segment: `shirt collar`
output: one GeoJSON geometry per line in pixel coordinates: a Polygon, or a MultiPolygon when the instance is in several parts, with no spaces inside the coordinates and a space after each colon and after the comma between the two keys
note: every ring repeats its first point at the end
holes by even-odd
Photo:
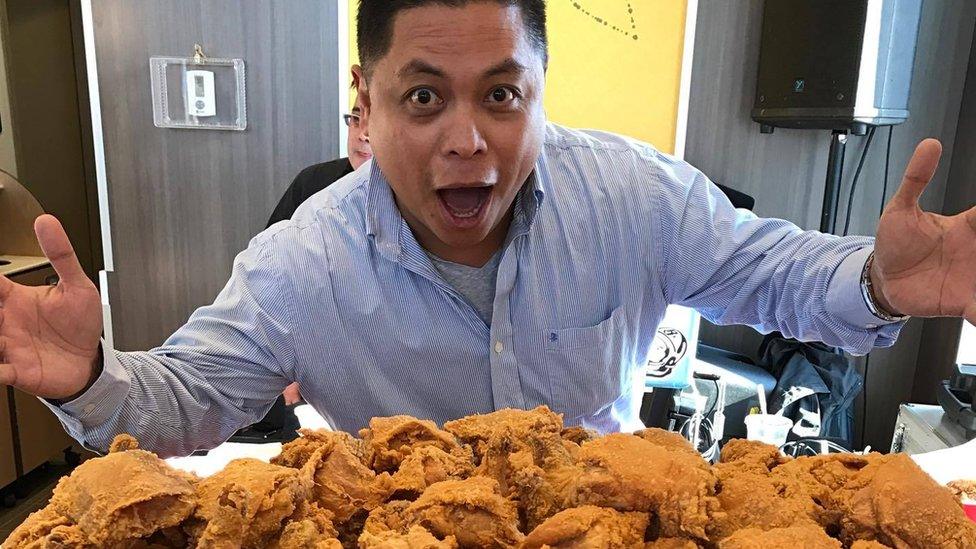
{"type": "MultiPolygon", "coordinates": [[[[366,207],[367,235],[372,236],[380,253],[392,260],[396,260],[402,251],[402,242],[401,235],[404,229],[409,230],[398,208],[391,188],[385,176],[374,160],[370,160],[366,207]]],[[[545,194],[545,182],[549,176],[540,154],[536,168],[530,175],[525,185],[516,197],[513,218],[513,226],[508,233],[514,237],[527,232],[532,226],[545,194]]]]}

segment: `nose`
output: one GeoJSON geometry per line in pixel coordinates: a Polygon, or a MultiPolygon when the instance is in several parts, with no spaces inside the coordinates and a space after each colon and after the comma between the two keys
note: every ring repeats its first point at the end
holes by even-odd
{"type": "Polygon", "coordinates": [[[487,144],[478,126],[478,122],[473,112],[469,109],[459,108],[455,109],[455,114],[447,120],[448,127],[444,139],[444,151],[447,155],[464,159],[469,159],[487,151],[487,144]]]}

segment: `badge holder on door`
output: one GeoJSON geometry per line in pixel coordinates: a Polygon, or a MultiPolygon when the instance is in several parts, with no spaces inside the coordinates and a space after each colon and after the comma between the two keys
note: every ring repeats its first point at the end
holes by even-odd
{"type": "Polygon", "coordinates": [[[203,129],[216,130],[245,130],[247,124],[246,111],[245,68],[243,59],[229,59],[209,58],[204,54],[200,45],[195,45],[194,57],[151,57],[150,62],[154,125],[161,128],[203,129]]]}

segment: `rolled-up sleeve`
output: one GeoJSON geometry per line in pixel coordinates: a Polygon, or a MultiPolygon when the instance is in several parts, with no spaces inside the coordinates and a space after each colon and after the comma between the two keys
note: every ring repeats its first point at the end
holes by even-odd
{"type": "Polygon", "coordinates": [[[59,418],[69,434],[91,450],[104,451],[116,434],[127,433],[137,437],[141,447],[164,457],[182,455],[219,445],[240,428],[261,418],[289,381],[284,372],[291,371],[294,358],[287,289],[280,281],[269,238],[260,236],[236,258],[231,278],[212,304],[198,309],[183,326],[160,347],[148,352],[121,352],[104,348],[103,371],[93,385],[79,397],[60,406],[45,402],[59,418]]]}
{"type": "Polygon", "coordinates": [[[893,345],[904,322],[887,324],[869,311],[860,292],[860,276],[865,262],[873,247],[873,239],[859,236],[840,237],[802,229],[784,220],[758,217],[748,211],[735,209],[718,188],[703,175],[686,163],[674,161],[670,164],[653,163],[658,183],[652,200],[656,201],[658,256],[664,258],[659,264],[663,292],[668,302],[694,308],[710,321],[720,324],[745,324],[765,333],[776,330],[789,337],[805,341],[819,341],[859,355],[874,347],[893,345]]]}

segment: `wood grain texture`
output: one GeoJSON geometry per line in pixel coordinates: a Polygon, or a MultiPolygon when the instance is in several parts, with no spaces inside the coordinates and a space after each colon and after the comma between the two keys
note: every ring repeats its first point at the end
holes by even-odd
{"type": "Polygon", "coordinates": [[[335,157],[339,119],[336,79],[336,4],[317,0],[95,0],[93,7],[108,183],[116,284],[111,290],[116,348],[135,351],[156,346],[186,320],[193,309],[211,302],[229,276],[234,256],[263,228],[274,206],[291,180],[303,167],[335,157]],[[248,129],[243,132],[160,129],[153,126],[149,84],[149,58],[154,55],[191,56],[194,43],[200,43],[209,57],[242,57],[246,62],[248,129]]]}
{"type": "MultiPolygon", "coordinates": [[[[762,0],[702,0],[699,5],[690,104],[686,159],[715,181],[755,196],[757,215],[789,219],[805,229],[819,228],[830,132],[777,129],[773,135],[761,135],[749,116],[754,97],[762,17],[762,0]]],[[[921,200],[925,208],[942,211],[960,106],[976,16],[976,3],[958,0],[936,2],[924,2],[910,103],[911,119],[893,130],[888,197],[893,193],[917,142],[926,137],[939,137],[945,146],[942,168],[921,200]]],[[[888,448],[898,404],[910,398],[923,322],[913,320],[904,330],[894,349],[874,352],[867,364],[868,378],[865,399],[868,411],[864,416],[863,442],[878,448],[888,448]]],[[[886,129],[878,131],[855,194],[851,228],[852,233],[873,235],[881,203],[886,129]]],[[[762,336],[745,327],[716,327],[703,322],[702,342],[753,356],[762,336]]],[[[848,143],[845,174],[839,217],[843,223],[850,183],[865,138],[851,137],[848,143]]]]}

